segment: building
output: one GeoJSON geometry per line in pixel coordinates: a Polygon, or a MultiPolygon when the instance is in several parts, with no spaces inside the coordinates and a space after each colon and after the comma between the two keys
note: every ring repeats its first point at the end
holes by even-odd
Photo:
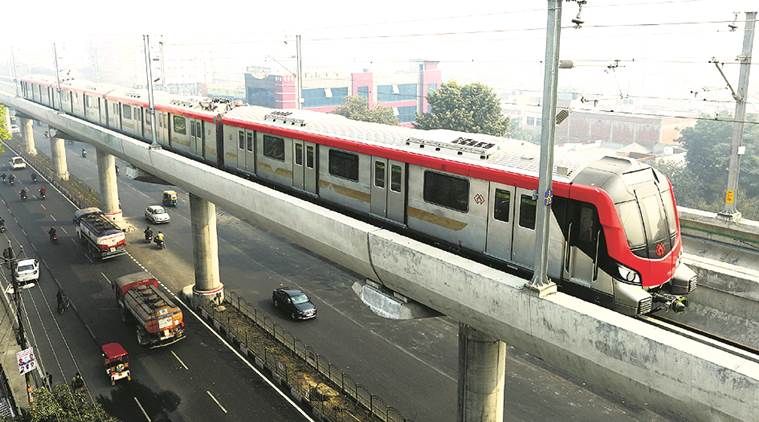
{"type": "MultiPolygon", "coordinates": [[[[302,105],[304,109],[323,112],[331,112],[344,103],[347,96],[357,96],[365,98],[370,107],[378,105],[392,108],[402,124],[410,124],[415,121],[417,113],[429,111],[429,105],[426,100],[427,94],[441,85],[441,73],[437,66],[439,62],[426,61],[419,63],[419,72],[399,72],[387,75],[376,74],[368,70],[349,74],[343,74],[336,72],[305,72],[303,76],[302,105]]],[[[248,104],[280,109],[296,108],[296,80],[294,75],[283,73],[273,73],[269,67],[249,67],[245,74],[245,99],[248,104]]]]}

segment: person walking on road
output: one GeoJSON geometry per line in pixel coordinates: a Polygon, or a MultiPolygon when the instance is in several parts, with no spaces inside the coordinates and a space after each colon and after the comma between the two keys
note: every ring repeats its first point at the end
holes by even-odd
{"type": "Polygon", "coordinates": [[[53,386],[53,381],[52,383],[53,375],[48,372],[46,372],[46,376],[48,387],[48,388],[52,390],[53,386]]]}
{"type": "Polygon", "coordinates": [[[68,307],[69,305],[68,299],[66,295],[59,288],[57,295],[56,295],[58,311],[59,314],[62,315],[68,307]]]}

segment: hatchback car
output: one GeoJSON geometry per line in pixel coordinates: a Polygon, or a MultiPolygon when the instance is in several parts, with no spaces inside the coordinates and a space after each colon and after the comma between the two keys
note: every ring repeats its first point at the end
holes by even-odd
{"type": "Polygon", "coordinates": [[[153,205],[146,208],[145,213],[145,219],[155,224],[161,224],[170,222],[170,216],[162,206],[153,205]]]}
{"type": "Polygon", "coordinates": [[[310,300],[307,295],[300,290],[287,288],[278,288],[273,291],[272,295],[272,299],[274,307],[288,315],[293,320],[302,320],[316,318],[317,310],[315,306],[310,300]]]}
{"type": "Polygon", "coordinates": [[[27,167],[26,163],[22,157],[18,156],[15,156],[11,158],[9,162],[13,170],[20,169],[24,169],[27,167]]]}
{"type": "Polygon", "coordinates": [[[26,288],[35,286],[39,279],[39,262],[35,259],[26,259],[18,261],[15,271],[16,278],[20,285],[26,288]]]}

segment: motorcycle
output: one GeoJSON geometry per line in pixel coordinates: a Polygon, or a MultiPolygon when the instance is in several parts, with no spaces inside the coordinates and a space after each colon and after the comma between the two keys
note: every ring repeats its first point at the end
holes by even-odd
{"type": "Polygon", "coordinates": [[[82,158],[86,158],[87,157],[87,153],[86,149],[82,149],[81,154],[82,158]]]}
{"type": "Polygon", "coordinates": [[[40,198],[41,200],[45,200],[46,198],[46,194],[43,190],[41,193],[40,191],[40,198]]]}
{"type": "Polygon", "coordinates": [[[28,196],[26,192],[22,191],[20,194],[20,198],[23,200],[27,200],[28,196]]]}
{"type": "Polygon", "coordinates": [[[154,241],[159,249],[164,249],[166,248],[165,241],[157,238],[155,238],[154,241]]]}
{"type": "Polygon", "coordinates": [[[50,241],[55,244],[59,243],[58,242],[58,237],[57,233],[53,233],[49,234],[50,241]]]}
{"type": "Polygon", "coordinates": [[[31,178],[32,182],[36,184],[38,182],[38,178],[36,174],[34,172],[31,176],[31,178]]]}
{"type": "Polygon", "coordinates": [[[15,183],[15,177],[12,177],[8,178],[8,182],[12,187],[15,183]]]}
{"type": "Polygon", "coordinates": [[[3,223],[4,224],[0,224],[0,233],[5,233],[7,229],[6,228],[5,224],[3,223]]]}
{"type": "Polygon", "coordinates": [[[145,233],[144,238],[145,238],[145,242],[149,244],[152,242],[153,238],[153,233],[151,232],[147,233],[145,233]]]}

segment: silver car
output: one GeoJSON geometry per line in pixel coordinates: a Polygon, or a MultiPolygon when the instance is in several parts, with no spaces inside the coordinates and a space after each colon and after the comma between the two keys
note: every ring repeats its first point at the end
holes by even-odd
{"type": "Polygon", "coordinates": [[[145,213],[145,219],[154,224],[161,224],[170,222],[170,216],[162,206],[154,205],[146,208],[145,213]]]}

